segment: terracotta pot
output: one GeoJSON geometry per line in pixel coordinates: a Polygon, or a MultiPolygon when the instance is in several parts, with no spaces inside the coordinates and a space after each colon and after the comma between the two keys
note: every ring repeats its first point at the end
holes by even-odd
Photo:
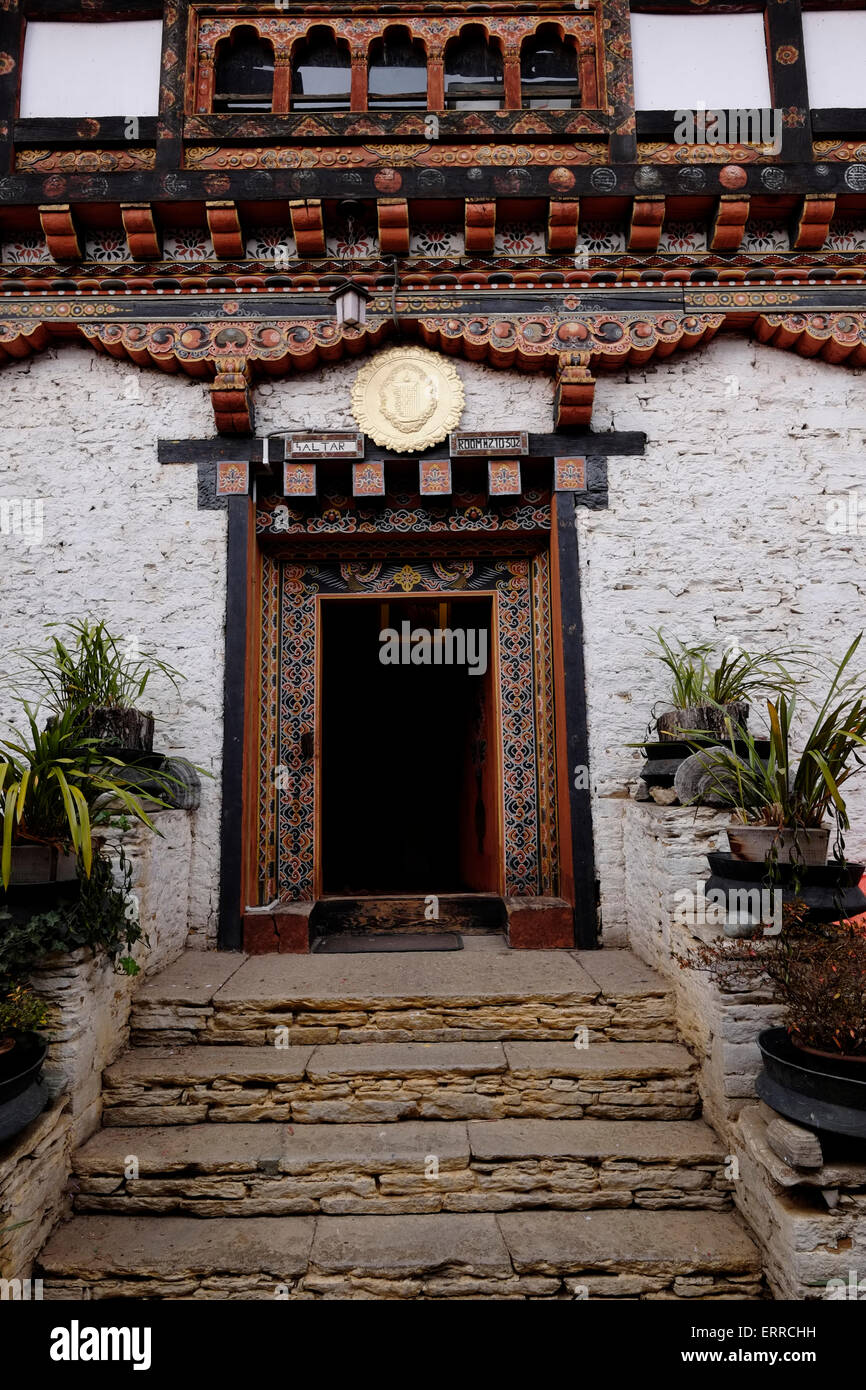
{"type": "Polygon", "coordinates": [[[54,845],[35,843],[24,843],[12,845],[10,886],[34,885],[71,882],[77,878],[77,857],[73,854],[67,854],[54,845]]]}
{"type": "Polygon", "coordinates": [[[769,862],[773,860],[781,864],[803,864],[813,866],[823,865],[827,862],[830,827],[806,830],[778,829],[772,827],[733,825],[727,831],[730,850],[735,858],[748,862],[769,862]]]}

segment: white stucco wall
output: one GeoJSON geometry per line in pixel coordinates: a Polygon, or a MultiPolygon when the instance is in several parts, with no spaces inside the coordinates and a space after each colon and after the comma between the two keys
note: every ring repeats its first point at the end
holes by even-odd
{"type": "MultiPolygon", "coordinates": [[[[644,430],[649,436],[645,456],[610,461],[610,510],[580,515],[590,720],[607,921],[612,926],[623,919],[617,882],[623,860],[618,840],[623,782],[640,768],[640,753],[622,746],[642,736],[655,698],[666,694],[661,666],[654,685],[644,655],[658,626],[686,639],[735,638],[747,651],[801,643],[840,659],[856,632],[866,627],[866,509],[866,384],[865,375],[725,336],[700,354],[598,382],[594,429],[644,430]],[[859,488],[861,535],[828,533],[827,498],[841,498],[859,488]]],[[[866,853],[866,773],[847,788],[852,828],[847,844],[850,858],[866,853]]],[[[859,668],[866,669],[866,640],[859,668]]]]}
{"type": "MultiPolygon", "coordinates": [[[[610,509],[579,514],[594,806],[607,938],[622,941],[625,918],[622,824],[625,799],[640,767],[640,754],[626,745],[642,738],[655,701],[666,694],[661,668],[655,673],[644,656],[657,626],[685,638],[734,637],[746,648],[810,642],[839,655],[866,620],[866,483],[863,479],[864,376],[732,338],[724,338],[699,354],[599,380],[593,428],[646,431],[646,455],[610,460],[610,509]],[[831,535],[825,527],[826,501],[861,486],[862,535],[831,535]]],[[[155,685],[153,703],[163,717],[159,742],[218,772],[221,736],[225,513],[197,510],[195,468],[157,464],[156,439],[213,435],[215,429],[205,386],[182,379],[145,374],[72,346],[0,372],[0,497],[44,497],[46,534],[40,546],[0,533],[4,571],[0,645],[31,639],[43,622],[84,612],[103,612],[119,630],[153,643],[189,677],[180,698],[155,685]]],[[[351,362],[258,387],[257,430],[352,427],[348,395],[358,364],[351,362]]],[[[478,430],[503,421],[539,432],[551,429],[552,380],[458,362],[468,401],[461,427],[478,430]]],[[[218,784],[206,783],[197,822],[189,918],[199,944],[214,932],[218,871],[218,784]]],[[[851,791],[850,853],[866,853],[866,776],[851,791]]]]}
{"type": "MultiPolygon", "coordinates": [[[[148,686],[146,703],[157,715],[156,747],[188,757],[218,776],[221,750],[225,576],[225,512],[198,510],[196,467],[159,465],[156,439],[200,437],[216,433],[206,388],[184,377],[142,372],[74,344],[14,365],[0,375],[0,497],[41,501],[43,539],[38,543],[0,529],[3,584],[0,605],[0,674],[9,672],[11,648],[44,641],[46,623],[89,615],[105,618],[114,633],[136,637],[186,676],[179,693],[157,677],[148,686]]],[[[189,925],[200,934],[215,930],[218,883],[219,785],[204,778],[201,810],[195,813],[189,925]]],[[[0,718],[8,718],[13,706],[0,680],[0,718]]]]}

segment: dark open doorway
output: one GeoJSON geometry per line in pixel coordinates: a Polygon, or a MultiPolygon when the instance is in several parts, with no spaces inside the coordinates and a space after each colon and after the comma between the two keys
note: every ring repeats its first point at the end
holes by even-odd
{"type": "Polygon", "coordinates": [[[322,696],[321,715],[322,892],[340,895],[432,894],[500,891],[499,743],[491,597],[469,596],[449,599],[388,596],[387,600],[325,599],[320,603],[322,696]]]}

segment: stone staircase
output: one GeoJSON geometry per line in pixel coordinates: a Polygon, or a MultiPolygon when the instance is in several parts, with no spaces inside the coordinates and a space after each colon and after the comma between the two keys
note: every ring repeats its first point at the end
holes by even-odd
{"type": "Polygon", "coordinates": [[[627,952],[514,952],[497,936],[473,936],[461,952],[401,955],[245,956],[190,952],[138,991],[132,1023],[133,1048],[105,1072],[103,1127],[75,1155],[75,1216],[56,1230],[40,1256],[46,1298],[75,1298],[758,1298],[763,1292],[760,1258],[732,1206],[721,1144],[699,1116],[695,1060],[676,1038],[666,984],[627,952]]]}

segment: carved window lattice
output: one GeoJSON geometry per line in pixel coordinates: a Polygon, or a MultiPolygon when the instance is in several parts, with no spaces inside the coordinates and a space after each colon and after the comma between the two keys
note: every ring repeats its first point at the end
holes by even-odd
{"type": "Polygon", "coordinates": [[[427,62],[424,47],[420,40],[413,40],[408,30],[403,25],[387,29],[382,39],[374,40],[371,46],[368,67],[368,106],[370,110],[427,109],[427,62]]]}
{"type": "Polygon", "coordinates": [[[336,38],[332,30],[323,26],[316,26],[310,30],[308,37],[297,45],[292,63],[291,104],[293,110],[316,111],[349,111],[351,104],[351,55],[347,43],[336,38]]]}
{"type": "Polygon", "coordinates": [[[553,110],[579,106],[591,110],[605,109],[605,76],[598,56],[603,50],[599,16],[593,8],[575,14],[473,15],[334,16],[326,26],[299,15],[203,15],[199,19],[192,108],[200,114],[223,111],[224,86],[217,86],[220,46],[240,29],[251,31],[271,46],[274,65],[272,106],[257,107],[277,114],[308,110],[346,111],[420,109],[435,111],[497,108],[515,110],[544,105],[553,110]],[[407,87],[393,85],[395,75],[401,74],[407,87]],[[550,93],[538,90],[545,75],[550,93]],[[532,47],[539,30],[544,30],[541,42],[532,47]],[[325,89],[325,74],[330,74],[331,88],[325,89]],[[534,57],[536,72],[528,72],[534,57]]]}
{"type": "Polygon", "coordinates": [[[272,108],[275,66],[273,45],[266,39],[261,38],[253,27],[241,24],[219,43],[216,53],[213,108],[217,112],[236,112],[247,111],[270,112],[272,108]]]}
{"type": "Polygon", "coordinates": [[[533,36],[524,40],[521,50],[521,84],[522,104],[524,108],[557,110],[579,108],[581,100],[578,53],[573,40],[563,38],[556,24],[542,24],[533,36]]]}
{"type": "Polygon", "coordinates": [[[488,37],[481,25],[467,25],[460,35],[450,41],[445,50],[445,105],[448,110],[483,110],[498,109],[504,105],[504,65],[501,50],[497,41],[488,37]]]}

